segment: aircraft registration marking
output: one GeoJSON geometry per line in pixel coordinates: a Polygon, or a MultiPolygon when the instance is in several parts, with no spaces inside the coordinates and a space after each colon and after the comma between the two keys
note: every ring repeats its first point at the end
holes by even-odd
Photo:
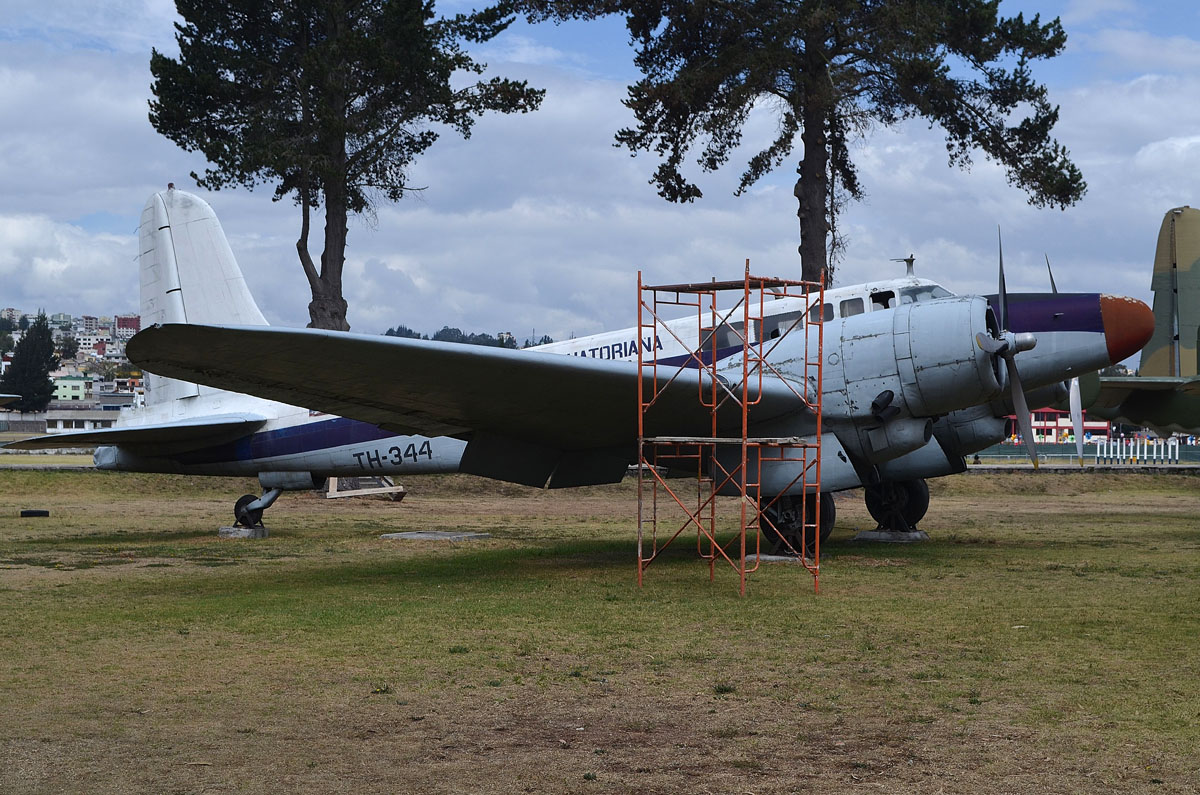
{"type": "Polygon", "coordinates": [[[414,463],[422,456],[432,461],[433,457],[432,446],[430,440],[425,440],[419,447],[414,443],[410,443],[403,449],[399,446],[391,446],[385,450],[381,449],[369,450],[352,453],[359,466],[364,469],[374,469],[402,465],[406,459],[414,463]]]}

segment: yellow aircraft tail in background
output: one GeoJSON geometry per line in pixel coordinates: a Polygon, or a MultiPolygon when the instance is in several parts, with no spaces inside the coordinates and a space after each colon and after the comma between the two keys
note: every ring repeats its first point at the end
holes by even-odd
{"type": "Polygon", "coordinates": [[[1200,331],[1200,210],[1185,206],[1172,209],[1165,214],[1159,233],[1154,262],[1152,282],[1155,329],[1150,341],[1141,352],[1139,375],[1145,377],[1188,377],[1200,374],[1198,363],[1200,331]]]}

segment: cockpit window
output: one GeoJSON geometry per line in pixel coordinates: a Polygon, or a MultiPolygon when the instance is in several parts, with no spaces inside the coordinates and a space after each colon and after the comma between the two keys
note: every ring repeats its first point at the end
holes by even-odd
{"type": "Polygon", "coordinates": [[[947,290],[937,285],[920,285],[918,286],[903,288],[901,291],[901,304],[927,301],[952,296],[953,294],[947,290]]]}

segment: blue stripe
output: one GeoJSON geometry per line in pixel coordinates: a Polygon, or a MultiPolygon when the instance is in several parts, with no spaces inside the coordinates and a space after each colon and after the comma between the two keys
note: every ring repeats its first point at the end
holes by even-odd
{"type": "Polygon", "coordinates": [[[206,464],[230,461],[241,461],[307,453],[339,446],[373,441],[396,436],[395,432],[383,430],[376,425],[340,417],[262,432],[228,443],[175,456],[181,464],[206,464]]]}
{"type": "MultiPolygon", "coordinates": [[[[1075,331],[1103,333],[1104,329],[1099,299],[1101,294],[1033,293],[1008,294],[1008,330],[1014,332],[1040,332],[1075,331]]],[[[999,318],[998,299],[996,295],[987,295],[987,300],[999,318]]]]}
{"type": "MultiPolygon", "coordinates": [[[[714,357],[713,351],[705,349],[696,356],[689,353],[659,359],[657,364],[667,366],[681,366],[698,369],[697,357],[707,365],[712,364],[714,357]]],[[[716,361],[721,361],[731,356],[740,354],[743,349],[742,344],[718,349],[715,355],[716,361]]]]}

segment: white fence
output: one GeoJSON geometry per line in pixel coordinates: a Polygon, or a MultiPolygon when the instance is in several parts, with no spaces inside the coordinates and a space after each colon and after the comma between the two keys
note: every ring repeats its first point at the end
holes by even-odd
{"type": "Polygon", "coordinates": [[[1118,438],[1097,442],[1095,464],[1179,464],[1179,441],[1175,438],[1156,438],[1152,439],[1144,438],[1118,438]]]}

